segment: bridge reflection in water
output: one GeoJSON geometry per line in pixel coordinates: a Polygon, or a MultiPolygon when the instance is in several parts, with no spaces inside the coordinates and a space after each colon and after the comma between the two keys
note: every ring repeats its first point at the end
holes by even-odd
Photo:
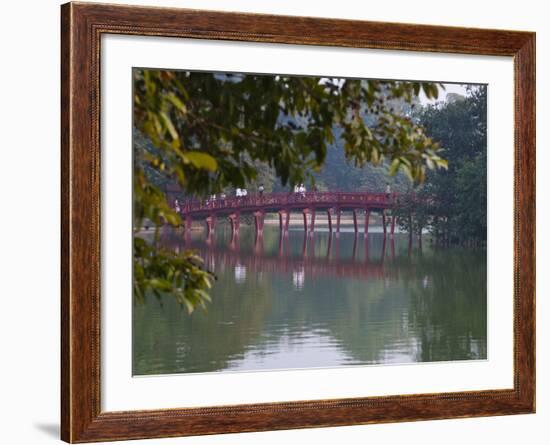
{"type": "Polygon", "coordinates": [[[254,226],[243,226],[238,237],[232,235],[230,224],[220,224],[215,235],[206,236],[206,230],[195,231],[185,238],[182,230],[163,232],[161,240],[167,246],[176,250],[195,248],[218,278],[211,289],[212,302],[204,309],[189,314],[170,296],[158,300],[148,294],[143,305],[135,303],[133,315],[133,371],[135,375],[252,370],[287,369],[391,363],[486,359],[486,258],[484,252],[459,249],[435,249],[426,244],[422,253],[418,250],[409,251],[407,235],[396,234],[393,240],[384,236],[381,227],[374,227],[368,239],[355,234],[349,218],[338,236],[327,231],[326,224],[318,225],[314,234],[304,234],[301,226],[291,226],[287,236],[281,234],[277,227],[267,224],[262,236],[257,236],[254,226]]]}
{"type": "MultiPolygon", "coordinates": [[[[299,243],[294,243],[294,249],[291,248],[288,234],[278,233],[276,250],[273,246],[273,237],[271,237],[268,252],[264,247],[265,242],[263,232],[255,231],[253,239],[247,237],[245,246],[241,246],[241,238],[238,232],[231,229],[216,237],[213,231],[208,231],[206,237],[202,236],[192,238],[189,231],[184,231],[183,238],[179,232],[165,231],[162,238],[164,244],[177,251],[190,248],[197,251],[204,261],[208,270],[215,270],[217,265],[223,264],[225,268],[234,268],[236,280],[247,272],[264,272],[282,274],[292,274],[297,287],[301,287],[306,277],[313,279],[330,276],[337,278],[372,279],[379,279],[387,277],[397,278],[397,268],[385,270],[384,263],[386,258],[395,259],[395,242],[394,237],[389,238],[383,235],[360,238],[357,232],[346,232],[345,251],[342,256],[342,238],[329,231],[322,232],[316,236],[314,232],[304,232],[299,243]],[[316,244],[316,237],[320,242],[316,244]]],[[[300,234],[296,233],[295,242],[300,234]]]]}

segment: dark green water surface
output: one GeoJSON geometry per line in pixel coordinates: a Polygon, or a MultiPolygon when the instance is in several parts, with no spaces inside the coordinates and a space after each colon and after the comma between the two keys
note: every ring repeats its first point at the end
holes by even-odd
{"type": "Polygon", "coordinates": [[[163,240],[175,250],[190,246],[198,251],[218,277],[211,292],[212,300],[206,311],[198,310],[190,315],[169,296],[160,300],[149,295],[144,303],[133,302],[133,375],[304,368],[399,363],[486,359],[487,353],[486,254],[484,250],[432,247],[426,237],[421,251],[416,245],[410,249],[407,235],[397,233],[393,242],[374,229],[366,241],[362,232],[356,238],[351,227],[345,227],[338,237],[322,229],[305,238],[301,226],[292,227],[287,240],[280,240],[278,227],[265,225],[263,238],[255,239],[254,229],[243,225],[238,240],[232,240],[229,228],[220,224],[214,238],[207,242],[204,232],[194,232],[185,245],[182,232],[166,233],[163,240]]]}

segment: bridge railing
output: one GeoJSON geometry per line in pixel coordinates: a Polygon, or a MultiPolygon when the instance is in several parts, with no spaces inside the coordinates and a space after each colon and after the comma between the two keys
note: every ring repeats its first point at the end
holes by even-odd
{"type": "Polygon", "coordinates": [[[396,202],[398,195],[394,193],[343,192],[279,192],[277,193],[251,194],[239,197],[233,196],[223,198],[219,195],[205,200],[190,199],[180,203],[181,212],[186,213],[226,209],[267,208],[279,207],[283,209],[301,204],[308,206],[324,205],[338,207],[343,207],[347,205],[355,207],[372,207],[377,206],[390,207],[396,202]]]}

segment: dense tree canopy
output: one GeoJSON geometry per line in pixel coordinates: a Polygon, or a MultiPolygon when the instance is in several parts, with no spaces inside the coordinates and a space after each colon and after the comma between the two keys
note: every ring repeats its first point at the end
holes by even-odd
{"type": "MultiPolygon", "coordinates": [[[[186,193],[201,196],[218,192],[227,187],[242,187],[258,179],[259,174],[275,174],[282,185],[313,181],[325,162],[328,150],[338,138],[346,161],[355,166],[384,165],[391,175],[401,171],[412,180],[422,182],[428,169],[447,168],[447,163],[440,155],[440,148],[407,113],[395,106],[396,102],[412,103],[422,91],[429,98],[437,97],[438,87],[432,83],[346,79],[330,79],[314,77],[199,73],[195,72],[136,69],[134,73],[134,122],[138,130],[151,140],[156,150],[137,151],[134,167],[134,228],[139,231],[145,218],[157,227],[164,222],[177,226],[181,221],[148,173],[154,169],[164,177],[177,182],[186,193]]],[[[188,252],[181,255],[160,249],[157,242],[158,232],[153,243],[145,243],[136,235],[134,246],[134,290],[139,297],[149,290],[157,293],[168,292],[178,296],[190,309],[205,302],[212,275],[201,267],[200,258],[188,252]]]]}
{"type": "Polygon", "coordinates": [[[417,199],[415,203],[407,203],[400,209],[402,227],[409,229],[410,221],[406,214],[413,213],[412,217],[413,230],[417,232],[427,227],[439,243],[469,243],[483,246],[486,242],[487,217],[487,86],[469,87],[467,96],[422,108],[416,117],[431,137],[445,147],[444,156],[449,162],[448,169],[435,174],[428,172],[425,182],[417,189],[417,199]]]}

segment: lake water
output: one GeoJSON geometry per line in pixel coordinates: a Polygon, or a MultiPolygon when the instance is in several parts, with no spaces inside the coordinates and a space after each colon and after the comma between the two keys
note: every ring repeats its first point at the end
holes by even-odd
{"type": "Polygon", "coordinates": [[[148,295],[145,302],[133,304],[133,375],[308,368],[422,362],[487,359],[486,251],[482,250],[432,247],[425,237],[422,250],[410,248],[407,234],[396,234],[393,242],[374,229],[366,241],[362,232],[356,237],[350,227],[345,226],[339,236],[317,227],[314,235],[305,237],[301,226],[291,227],[288,238],[280,240],[278,227],[265,225],[263,238],[255,239],[254,229],[242,224],[239,239],[232,242],[229,226],[219,225],[214,238],[207,243],[204,232],[194,232],[186,242],[181,232],[164,233],[164,242],[176,249],[191,247],[197,250],[217,276],[206,311],[198,310],[190,315],[169,296],[160,299],[148,295]]]}

